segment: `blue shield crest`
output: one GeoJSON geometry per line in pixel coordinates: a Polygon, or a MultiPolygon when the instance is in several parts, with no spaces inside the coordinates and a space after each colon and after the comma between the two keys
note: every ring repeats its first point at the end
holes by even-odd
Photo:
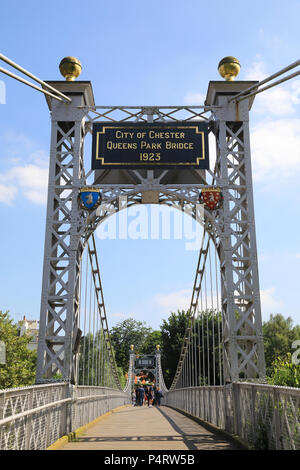
{"type": "Polygon", "coordinates": [[[91,210],[95,209],[101,202],[102,197],[99,189],[91,187],[80,188],[79,199],[79,203],[80,207],[84,209],[91,210]]]}

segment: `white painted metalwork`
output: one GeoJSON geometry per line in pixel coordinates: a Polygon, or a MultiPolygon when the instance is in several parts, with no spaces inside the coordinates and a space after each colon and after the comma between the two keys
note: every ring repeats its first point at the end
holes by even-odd
{"type": "Polygon", "coordinates": [[[129,403],[129,397],[126,393],[106,387],[75,387],[65,383],[52,384],[5,390],[0,390],[0,450],[44,450],[61,437],[70,433],[100,416],[115,408],[129,403]]]}
{"type": "MultiPolygon", "coordinates": [[[[203,225],[204,233],[213,244],[218,256],[220,283],[220,307],[222,318],[222,357],[224,383],[229,385],[198,387],[198,379],[204,378],[195,355],[202,345],[195,339],[199,322],[199,295],[210,263],[209,244],[204,243],[201,247],[190,310],[191,316],[179,363],[171,389],[167,393],[158,352],[157,382],[166,394],[168,403],[240,436],[252,445],[271,448],[299,449],[299,390],[238,382],[243,380],[264,381],[265,374],[255,228],[249,131],[249,110],[256,94],[296,76],[297,72],[258,90],[260,86],[299,65],[298,61],[261,82],[210,82],[205,106],[95,106],[90,82],[56,82],[60,92],[49,83],[41,82],[42,86],[55,91],[55,95],[37,88],[46,94],[51,113],[52,125],[46,229],[37,372],[37,383],[54,382],[61,378],[63,383],[0,392],[0,443],[4,449],[31,449],[45,448],[63,434],[90,421],[110,409],[129,402],[133,376],[129,374],[125,392],[121,391],[111,346],[93,234],[99,223],[109,216],[132,205],[147,203],[150,193],[152,203],[163,204],[180,209],[185,205],[190,215],[203,225]],[[95,122],[183,122],[205,120],[215,137],[217,158],[214,170],[91,170],[84,162],[84,143],[95,122]],[[88,251],[95,294],[95,305],[104,340],[97,345],[104,364],[105,377],[87,386],[76,386],[79,359],[80,295],[83,252],[90,239],[92,244],[88,251]],[[78,205],[79,189],[88,184],[100,188],[103,204],[90,214],[78,205]],[[217,185],[223,193],[223,207],[212,212],[198,204],[201,188],[217,185]],[[68,104],[60,102],[67,98],[68,104]]],[[[32,74],[17,66],[19,70],[36,79],[32,74]]],[[[14,75],[19,80],[34,87],[36,86],[14,75]]]]}
{"type": "Polygon", "coordinates": [[[164,394],[168,392],[164,379],[164,376],[161,363],[161,352],[160,350],[156,350],[156,385],[160,388],[163,393],[164,394]]]}
{"type": "MultiPolygon", "coordinates": [[[[52,130],[50,160],[48,195],[44,264],[42,292],[37,371],[37,382],[41,383],[53,378],[54,374],[59,374],[63,379],[74,383],[78,367],[78,351],[73,350],[79,325],[79,318],[80,266],[84,246],[78,228],[81,218],[77,200],[79,188],[83,185],[84,180],[83,163],[83,121],[84,115],[81,110],[74,113],[71,109],[71,120],[67,120],[64,116],[67,111],[59,102],[53,102],[52,109],[52,130]]],[[[73,98],[74,106],[82,103],[83,97],[80,95],[73,98]]]]}
{"type": "Polygon", "coordinates": [[[131,394],[132,391],[134,387],[135,374],[134,371],[134,365],[136,357],[136,353],[132,350],[130,350],[129,355],[129,363],[127,381],[124,390],[125,393],[131,394]]]}
{"type": "MultiPolygon", "coordinates": [[[[82,255],[84,246],[92,235],[99,223],[113,213],[144,201],[144,197],[151,192],[156,202],[181,209],[183,204],[188,206],[190,214],[203,224],[204,229],[216,247],[220,263],[223,359],[225,381],[230,382],[247,378],[264,380],[265,372],[260,305],[253,200],[252,177],[249,138],[249,111],[252,101],[244,100],[237,105],[234,100],[257,86],[258,82],[240,83],[210,82],[207,98],[204,106],[96,106],[91,100],[90,84],[86,83],[66,111],[62,104],[51,102],[52,124],[52,134],[43,289],[42,298],[40,343],[39,347],[37,380],[41,382],[48,380],[57,372],[66,380],[75,381],[78,357],[72,348],[75,333],[79,323],[79,285],[82,255]],[[94,122],[137,122],[180,122],[206,119],[216,140],[217,159],[214,171],[189,170],[184,173],[170,170],[102,170],[92,171],[84,168],[83,144],[94,122]],[[91,184],[100,189],[103,203],[98,209],[89,214],[78,207],[77,198],[80,188],[87,184],[89,177],[91,184]],[[201,188],[214,184],[220,187],[224,197],[223,208],[213,213],[199,208],[198,199],[201,188]]],[[[175,388],[189,344],[187,339],[174,383],[175,388]]],[[[67,93],[80,85],[66,82],[61,90],[67,93]]],[[[194,293],[199,292],[202,278],[201,274],[194,287],[194,293]]],[[[198,295],[192,302],[192,309],[196,311],[198,300],[198,295]]],[[[97,290],[96,273],[100,271],[97,264],[94,274],[94,282],[97,290]]],[[[100,299],[97,306],[101,315],[100,305],[105,304],[100,299]]]]}
{"type": "Polygon", "coordinates": [[[57,384],[53,385],[45,385],[0,391],[0,450],[38,449],[45,448],[61,436],[67,430],[67,421],[68,405],[70,402],[70,393],[69,386],[65,384],[57,384]]]}
{"type": "Polygon", "coordinates": [[[219,296],[220,288],[220,266],[217,260],[217,256],[213,240],[206,230],[204,230],[200,251],[196,272],[189,312],[189,318],[182,346],[178,365],[170,388],[170,392],[176,388],[206,385],[216,386],[224,384],[224,376],[223,371],[225,358],[223,344],[223,326],[221,305],[219,296]],[[212,263],[212,250],[214,253],[214,263],[212,263]]]}
{"type": "MultiPolygon", "coordinates": [[[[157,203],[182,208],[182,204],[190,205],[190,214],[200,221],[215,243],[220,260],[222,288],[222,309],[224,321],[225,381],[237,380],[242,377],[263,379],[265,373],[262,341],[253,204],[248,124],[249,102],[239,104],[239,112],[217,89],[215,101],[197,109],[197,107],[103,107],[85,106],[78,102],[83,96],[69,106],[67,116],[65,109],[58,103],[52,106],[53,131],[49,183],[49,195],[44,275],[38,375],[38,381],[42,381],[59,371],[65,380],[74,380],[71,370],[74,365],[75,357],[70,350],[75,329],[78,324],[79,294],[74,282],[78,283],[83,246],[101,221],[110,214],[134,204],[143,203],[144,195],[151,191],[155,193],[157,203]],[[192,170],[186,172],[155,170],[124,170],[121,176],[119,170],[85,172],[83,160],[83,145],[86,134],[91,132],[93,122],[107,120],[119,122],[130,121],[160,122],[167,119],[173,121],[191,121],[205,119],[209,122],[217,144],[217,159],[215,172],[192,170]],[[101,189],[103,204],[93,213],[88,215],[78,208],[77,197],[80,187],[86,184],[86,174],[94,177],[93,185],[101,189]],[[219,185],[224,195],[224,208],[216,213],[205,210],[199,215],[198,199],[201,188],[210,184],[219,185]],[[57,332],[62,330],[66,332],[60,342],[62,359],[54,349],[57,332]],[[45,337],[45,318],[52,325],[57,324],[56,334],[50,334],[49,327],[45,337]],[[56,295],[50,295],[49,286],[56,291],[56,295]],[[62,282],[62,273],[71,282],[62,282]],[[60,267],[63,259],[68,266],[60,267]],[[237,310],[240,316],[239,321],[235,318],[237,310]],[[61,321],[62,312],[67,321],[61,321]],[[61,220],[55,221],[60,212],[61,220]],[[52,283],[48,281],[51,272],[52,283]]],[[[233,95],[238,91],[233,84],[233,95]]],[[[65,87],[74,86],[69,83],[65,87]]]]}
{"type": "Polygon", "coordinates": [[[21,72],[43,86],[45,88],[52,91],[53,93],[38,87],[30,82],[3,68],[0,68],[0,72],[1,72],[33,88],[38,91],[43,93],[59,101],[63,102],[67,102],[71,103],[72,102],[71,98],[63,94],[58,90],[40,79],[2,54],[0,52],[0,59],[10,65],[14,68],[21,72]]]}
{"type": "MultiPolygon", "coordinates": [[[[117,371],[117,365],[113,353],[110,337],[105,306],[102,285],[100,276],[100,272],[94,235],[92,235],[87,243],[87,247],[89,260],[90,263],[97,306],[97,311],[99,318],[101,322],[101,325],[98,331],[102,332],[103,338],[105,342],[105,348],[107,352],[108,356],[107,361],[109,369],[109,374],[113,381],[120,390],[121,387],[119,377],[117,371]]],[[[96,334],[95,327],[92,335],[96,334]]],[[[100,349],[99,354],[100,356],[100,349]]]]}
{"type": "Polygon", "coordinates": [[[197,417],[243,439],[246,444],[255,449],[282,450],[300,450],[300,389],[288,387],[275,386],[240,382],[225,386],[194,387],[172,390],[166,396],[166,404],[173,407],[187,412],[193,416],[197,417]]]}
{"type": "Polygon", "coordinates": [[[264,91],[287,81],[299,75],[300,75],[300,71],[296,72],[276,81],[269,85],[265,87],[259,89],[260,86],[272,80],[294,68],[300,65],[300,60],[297,60],[288,66],[282,69],[254,85],[239,93],[233,97],[227,100],[229,102],[233,101],[238,102],[256,95],[264,91]]]}
{"type": "MultiPolygon", "coordinates": [[[[300,450],[300,389],[251,383],[234,383],[226,386],[190,387],[166,392],[161,384],[164,395],[164,404],[177,408],[242,438],[247,444],[256,449],[300,450]]],[[[0,391],[0,450],[44,450],[61,437],[70,433],[117,407],[130,403],[130,395],[107,387],[71,386],[65,383],[4,390],[0,391]]]]}
{"type": "MultiPolygon", "coordinates": [[[[151,368],[150,372],[154,375],[155,379],[155,386],[160,388],[163,393],[167,393],[168,390],[165,384],[162,367],[161,362],[161,351],[157,349],[155,352],[155,366],[153,369],[151,368]]],[[[129,359],[128,376],[125,388],[124,387],[124,392],[131,394],[134,387],[134,383],[135,375],[140,372],[149,369],[136,369],[135,366],[136,354],[134,350],[130,350],[129,355],[129,359]]]]}

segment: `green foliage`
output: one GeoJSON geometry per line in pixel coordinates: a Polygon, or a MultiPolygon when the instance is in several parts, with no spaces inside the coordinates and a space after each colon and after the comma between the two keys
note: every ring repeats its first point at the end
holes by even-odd
{"type": "Polygon", "coordinates": [[[126,380],[127,382],[123,369],[121,367],[117,366],[117,370],[118,376],[120,381],[121,389],[124,389],[126,384],[126,380]]]}
{"type": "MultiPolygon", "coordinates": [[[[204,311],[194,320],[190,319],[188,311],[179,310],[171,313],[167,320],[163,320],[160,331],[154,331],[143,322],[137,321],[131,318],[124,320],[111,329],[110,334],[114,354],[118,368],[118,373],[123,387],[125,383],[125,375],[128,370],[130,344],[134,344],[134,350],[140,354],[154,354],[157,344],[161,344],[162,358],[162,365],[167,388],[171,385],[177,366],[188,322],[192,323],[191,336],[193,344],[197,351],[195,355],[195,368],[199,375],[199,383],[203,385],[219,383],[221,374],[223,370],[222,357],[220,346],[220,330],[221,314],[211,310],[204,311]],[[203,351],[205,356],[205,365],[202,360],[203,351]]],[[[284,318],[281,314],[271,315],[269,322],[263,323],[263,331],[264,337],[268,379],[270,383],[289,386],[299,386],[299,367],[291,363],[288,353],[292,350],[292,344],[295,340],[300,338],[300,326],[293,326],[291,318],[284,318]]],[[[97,382],[93,368],[97,363],[99,351],[103,354],[105,340],[99,331],[93,339],[93,335],[88,335],[82,339],[81,347],[80,372],[80,378],[84,377],[84,383],[91,385],[97,382]]],[[[110,374],[108,365],[105,365],[102,374],[105,379],[110,374]]]]}
{"type": "Polygon", "coordinates": [[[275,360],[272,366],[272,370],[271,375],[268,379],[268,383],[275,385],[287,386],[294,387],[300,387],[300,365],[293,364],[291,352],[287,354],[284,358],[278,357],[275,360]]]}
{"type": "Polygon", "coordinates": [[[146,342],[149,335],[153,332],[151,328],[146,326],[145,322],[137,321],[131,318],[130,318],[116,324],[117,325],[111,329],[110,334],[111,339],[115,352],[116,361],[119,367],[123,369],[124,373],[128,371],[129,361],[129,355],[130,345],[133,344],[136,351],[142,353],[143,346],[146,342]]]}
{"type": "Polygon", "coordinates": [[[207,385],[220,384],[222,377],[223,369],[221,342],[222,342],[221,331],[221,313],[213,309],[210,309],[200,312],[192,327],[192,344],[197,345],[198,352],[194,358],[196,371],[199,371],[199,383],[202,385],[207,385]],[[205,360],[203,365],[203,356],[205,360]]]}
{"type": "Polygon", "coordinates": [[[150,333],[149,333],[144,342],[141,348],[140,353],[145,355],[150,354],[148,355],[155,353],[156,347],[159,343],[160,346],[162,341],[162,336],[160,331],[154,331],[150,333]]]}
{"type": "Polygon", "coordinates": [[[164,320],[161,330],[162,342],[162,364],[164,372],[164,376],[167,387],[171,385],[177,366],[187,326],[191,326],[190,340],[193,346],[197,351],[194,357],[195,370],[199,373],[198,382],[203,385],[216,383],[220,383],[220,373],[222,373],[222,356],[220,346],[220,329],[218,324],[221,320],[221,314],[213,310],[202,311],[196,319],[190,319],[189,312],[177,310],[177,313],[172,313],[168,320],[164,320]],[[203,364],[203,354],[206,357],[204,366],[203,364]],[[208,371],[208,363],[210,366],[208,371]]]}
{"type": "Polygon", "coordinates": [[[178,362],[189,317],[189,314],[183,310],[177,310],[177,314],[173,311],[167,320],[163,320],[163,324],[161,326],[162,366],[164,373],[164,379],[167,387],[169,388],[171,384],[176,371],[178,362]]]}
{"type": "MultiPolygon", "coordinates": [[[[111,366],[110,366],[108,353],[106,349],[106,343],[103,331],[99,330],[95,334],[89,333],[85,336],[81,338],[79,366],[79,374],[78,383],[81,385],[89,385],[102,386],[106,385],[115,386],[111,370],[111,366]]],[[[117,372],[123,373],[117,367],[117,372]]]]}
{"type": "Polygon", "coordinates": [[[8,312],[3,313],[0,309],[0,340],[4,342],[6,347],[6,365],[0,365],[0,389],[19,387],[31,385],[35,384],[36,364],[36,360],[37,356],[36,351],[30,351],[28,348],[28,344],[31,339],[29,335],[18,336],[18,330],[17,326],[9,316],[8,312]]]}
{"type": "Polygon", "coordinates": [[[285,356],[292,351],[292,344],[295,340],[300,339],[300,325],[293,326],[293,320],[289,317],[285,318],[280,314],[272,315],[271,313],[269,321],[263,323],[263,331],[265,355],[266,362],[267,376],[272,375],[274,361],[280,357],[287,357],[285,356]]]}

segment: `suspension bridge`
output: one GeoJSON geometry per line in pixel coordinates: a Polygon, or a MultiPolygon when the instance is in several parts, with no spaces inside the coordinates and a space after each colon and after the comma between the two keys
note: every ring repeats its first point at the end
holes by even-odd
{"type": "Polygon", "coordinates": [[[285,75],[300,65],[300,60],[261,81],[234,81],[240,66],[238,60],[232,57],[223,58],[218,67],[224,81],[210,81],[204,106],[99,106],[95,104],[91,82],[75,80],[80,75],[81,65],[74,57],[64,58],[59,67],[66,80],[45,82],[0,53],[0,59],[40,85],[35,84],[1,67],[1,72],[44,94],[51,113],[51,139],[48,193],[36,386],[0,391],[0,449],[54,449],[58,442],[66,444],[65,448],[112,449],[176,449],[237,448],[300,449],[300,389],[266,385],[256,243],[249,130],[249,112],[257,94],[299,75],[299,71],[285,75]],[[101,279],[101,273],[94,233],[97,227],[109,217],[136,204],[161,204],[186,212],[202,226],[203,232],[189,312],[189,318],[175,375],[169,389],[165,385],[160,348],[155,351],[155,382],[164,394],[161,408],[131,407],[131,395],[134,384],[135,350],[129,350],[128,382],[122,387],[111,341],[101,279]],[[213,169],[208,161],[208,135],[215,137],[216,158],[213,169]],[[90,135],[93,141],[92,165],[83,145],[90,135]]]}

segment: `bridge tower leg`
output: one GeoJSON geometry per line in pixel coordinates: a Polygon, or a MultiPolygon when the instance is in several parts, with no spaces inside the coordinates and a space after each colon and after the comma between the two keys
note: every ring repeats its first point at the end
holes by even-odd
{"type": "Polygon", "coordinates": [[[128,389],[131,393],[134,388],[135,384],[135,364],[136,354],[134,350],[132,349],[130,349],[129,356],[129,364],[128,381],[128,385],[129,383],[128,389]]]}
{"type": "Polygon", "coordinates": [[[224,357],[225,380],[229,382],[245,379],[258,379],[262,381],[265,376],[265,368],[258,270],[253,197],[252,176],[249,131],[249,111],[252,105],[251,98],[238,103],[227,101],[238,93],[256,83],[245,81],[227,82],[216,81],[210,82],[205,104],[221,106],[216,110],[215,133],[217,145],[216,176],[223,189],[224,205],[224,213],[218,220],[221,234],[218,246],[221,270],[223,325],[224,357]]]}
{"type": "Polygon", "coordinates": [[[158,344],[156,347],[155,357],[156,361],[156,385],[159,386],[162,391],[165,392],[167,391],[167,388],[165,384],[163,374],[161,362],[161,352],[160,347],[158,344]]]}
{"type": "Polygon", "coordinates": [[[59,102],[47,97],[47,101],[51,114],[52,122],[48,194],[44,258],[39,335],[36,382],[41,383],[49,381],[55,377],[74,383],[76,376],[76,353],[75,346],[78,332],[79,320],[80,265],[83,248],[79,233],[80,217],[77,200],[79,188],[86,182],[83,167],[84,111],[79,106],[94,105],[92,90],[90,82],[77,82],[57,81],[48,83],[72,98],[72,103],[68,104],[59,102]]]}

